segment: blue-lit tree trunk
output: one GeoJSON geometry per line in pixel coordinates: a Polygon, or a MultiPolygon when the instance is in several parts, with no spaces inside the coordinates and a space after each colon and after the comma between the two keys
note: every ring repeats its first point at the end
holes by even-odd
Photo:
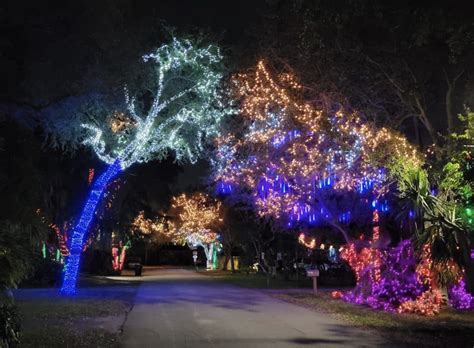
{"type": "Polygon", "coordinates": [[[67,259],[63,281],[61,289],[61,293],[66,294],[74,294],[76,289],[77,277],[80,263],[80,259],[83,248],[83,244],[98,205],[107,186],[111,181],[121,170],[120,160],[116,160],[113,164],[111,164],[103,174],[97,178],[92,186],[89,196],[78,222],[73,231],[70,247],[70,255],[67,259]]]}

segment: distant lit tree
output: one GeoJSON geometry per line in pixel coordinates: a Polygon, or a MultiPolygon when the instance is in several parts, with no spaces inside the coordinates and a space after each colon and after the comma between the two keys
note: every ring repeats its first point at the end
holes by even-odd
{"type": "Polygon", "coordinates": [[[172,228],[168,230],[169,235],[175,243],[186,244],[192,248],[203,247],[206,256],[208,269],[214,268],[215,257],[219,247],[218,235],[217,230],[221,226],[222,220],[221,202],[211,199],[208,195],[198,192],[188,196],[185,194],[172,198],[172,205],[171,214],[176,217],[175,222],[172,228]]]}
{"type": "Polygon", "coordinates": [[[216,252],[219,247],[218,235],[217,230],[222,226],[222,218],[221,203],[200,192],[190,195],[182,194],[172,198],[172,206],[166,218],[162,217],[155,220],[146,219],[142,211],[133,222],[134,227],[143,233],[151,233],[161,237],[159,238],[178,244],[187,245],[191,248],[203,247],[207,260],[207,265],[209,269],[213,267],[216,252]]]}

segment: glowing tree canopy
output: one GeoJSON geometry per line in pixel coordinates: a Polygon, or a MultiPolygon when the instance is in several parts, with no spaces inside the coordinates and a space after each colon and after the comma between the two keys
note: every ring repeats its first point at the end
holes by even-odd
{"type": "Polygon", "coordinates": [[[169,214],[174,220],[160,218],[155,221],[145,218],[143,212],[138,215],[133,222],[133,226],[143,233],[153,233],[159,235],[163,235],[166,239],[178,244],[187,244],[192,248],[203,247],[209,266],[213,264],[214,251],[219,245],[218,241],[219,235],[215,232],[222,223],[221,212],[221,202],[211,199],[208,195],[198,192],[188,196],[184,194],[172,198],[172,206],[169,214]]]}
{"type": "Polygon", "coordinates": [[[187,243],[191,248],[203,247],[206,257],[208,270],[213,267],[216,249],[219,247],[218,237],[220,236],[214,231],[219,227],[222,222],[221,213],[221,202],[212,199],[207,195],[201,192],[197,192],[188,197],[185,193],[172,199],[172,209],[173,215],[177,217],[174,228],[169,230],[170,236],[174,242],[183,244],[187,243]]]}
{"type": "Polygon", "coordinates": [[[245,74],[239,74],[233,78],[233,92],[236,100],[240,100],[240,119],[227,133],[217,138],[217,155],[213,162],[214,174],[218,192],[224,194],[232,193],[234,197],[240,197],[254,205],[259,214],[282,221],[290,227],[296,224],[314,224],[322,222],[337,226],[351,219],[351,210],[344,211],[341,207],[331,207],[327,198],[328,194],[363,193],[371,192],[372,196],[365,206],[382,211],[388,210],[388,203],[383,197],[387,174],[385,168],[393,161],[403,158],[407,161],[419,163],[417,151],[401,136],[385,128],[378,129],[363,121],[357,112],[340,106],[313,105],[304,101],[303,88],[291,74],[272,76],[263,62],[259,62],[255,70],[245,74]]]}
{"type": "Polygon", "coordinates": [[[173,239],[176,243],[185,243],[191,234],[195,234],[202,235],[201,239],[206,243],[212,243],[216,238],[207,238],[206,236],[218,227],[222,223],[221,212],[221,203],[211,198],[206,194],[198,192],[188,196],[184,194],[172,198],[172,214],[177,217],[174,230],[171,231],[173,239]]]}
{"type": "Polygon", "coordinates": [[[106,122],[100,125],[86,124],[81,125],[90,131],[90,136],[83,143],[91,145],[98,157],[110,165],[119,159],[122,170],[136,163],[165,158],[169,150],[173,152],[178,160],[196,161],[204,149],[204,144],[208,138],[217,135],[220,121],[228,112],[222,103],[218,91],[222,75],[218,70],[222,58],[217,47],[211,46],[204,48],[194,47],[190,41],[174,39],[171,44],[162,46],[153,53],[143,56],[144,61],[156,64],[156,90],[148,110],[138,110],[135,98],[130,96],[129,92],[125,90],[126,111],[112,113],[106,122]]]}
{"type": "Polygon", "coordinates": [[[225,108],[218,93],[221,78],[220,67],[222,58],[217,47],[211,45],[204,48],[194,46],[190,41],[174,39],[171,43],[160,47],[153,53],[143,56],[143,61],[153,63],[156,82],[154,94],[149,102],[143,102],[148,108],[138,106],[137,99],[125,91],[125,110],[113,112],[94,124],[82,124],[88,135],[83,143],[91,146],[99,158],[111,166],[93,183],[91,193],[71,239],[71,254],[67,262],[62,289],[63,293],[74,293],[82,245],[98,203],[109,182],[121,171],[136,163],[165,158],[171,150],[177,160],[195,162],[203,151],[207,141],[218,134],[219,123],[229,110],[225,108]]]}
{"type": "Polygon", "coordinates": [[[141,211],[136,217],[132,223],[132,226],[141,233],[145,235],[156,234],[164,234],[167,229],[166,219],[158,219],[157,221],[153,221],[149,219],[146,219],[143,211],[141,211]]]}

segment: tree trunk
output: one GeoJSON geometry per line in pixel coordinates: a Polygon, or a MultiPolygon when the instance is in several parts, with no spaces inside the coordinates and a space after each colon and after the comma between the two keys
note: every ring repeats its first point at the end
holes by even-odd
{"type": "MultiPolygon", "coordinates": [[[[448,84],[448,89],[446,93],[446,107],[447,119],[448,131],[448,135],[453,133],[454,129],[454,117],[452,105],[452,94],[454,89],[454,85],[448,84]]],[[[448,139],[448,143],[452,143],[449,137],[448,139]]]]}
{"type": "Polygon", "coordinates": [[[350,243],[351,240],[346,230],[343,228],[337,223],[333,221],[327,220],[328,223],[342,234],[347,244],[350,243]]]}
{"type": "Polygon", "coordinates": [[[448,76],[447,72],[445,71],[446,80],[448,87],[445,98],[446,104],[446,111],[448,128],[448,150],[451,154],[452,148],[452,140],[450,136],[454,131],[454,122],[455,116],[453,110],[453,103],[452,99],[456,84],[457,80],[463,75],[463,70],[451,81],[448,76]]]}
{"type": "Polygon", "coordinates": [[[70,254],[67,260],[63,281],[61,289],[61,293],[66,294],[74,294],[76,289],[77,277],[82,250],[85,239],[96,210],[99,203],[108,184],[121,170],[120,162],[118,160],[111,164],[107,169],[94,183],[91,188],[89,196],[78,222],[73,231],[70,244],[70,254]]]}
{"type": "Polygon", "coordinates": [[[148,242],[145,242],[145,250],[144,265],[147,265],[148,263],[148,242]]]}
{"type": "Polygon", "coordinates": [[[225,250],[225,258],[222,268],[223,271],[226,271],[227,269],[227,263],[229,262],[230,256],[230,255],[227,248],[225,250]]]}
{"type": "Polygon", "coordinates": [[[234,259],[232,255],[232,251],[230,254],[231,269],[232,273],[235,273],[235,270],[234,259]]]}
{"type": "Polygon", "coordinates": [[[212,269],[213,261],[214,246],[213,243],[209,243],[211,244],[203,245],[203,246],[206,258],[207,259],[206,264],[206,268],[207,270],[211,270],[212,269]]]}
{"type": "Polygon", "coordinates": [[[423,148],[423,144],[421,138],[420,132],[418,124],[418,118],[415,116],[412,117],[414,127],[415,135],[415,139],[416,143],[421,150],[423,148]]]}
{"type": "Polygon", "coordinates": [[[296,273],[296,282],[299,283],[299,277],[298,260],[298,251],[299,250],[295,249],[295,263],[296,269],[295,267],[296,273]]]}
{"type": "Polygon", "coordinates": [[[437,134],[428,117],[425,109],[419,97],[415,95],[415,100],[416,106],[419,112],[419,117],[421,122],[422,122],[426,129],[430,137],[433,144],[437,144],[438,137],[437,134]]]}

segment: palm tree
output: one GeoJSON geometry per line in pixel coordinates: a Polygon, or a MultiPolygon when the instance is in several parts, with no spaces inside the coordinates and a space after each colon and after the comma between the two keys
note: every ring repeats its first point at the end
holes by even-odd
{"type": "Polygon", "coordinates": [[[399,217],[406,217],[408,209],[412,210],[414,229],[414,246],[420,253],[424,245],[429,245],[433,263],[438,271],[438,284],[445,286],[454,281],[459,274],[454,267],[446,267],[453,262],[459,267],[465,270],[467,288],[469,292],[474,293],[474,269],[469,251],[469,230],[458,214],[459,208],[456,200],[450,199],[449,192],[441,190],[436,194],[431,191],[431,187],[426,170],[419,167],[412,167],[405,164],[395,171],[398,182],[399,198],[406,202],[405,208],[399,213],[399,217]]]}

